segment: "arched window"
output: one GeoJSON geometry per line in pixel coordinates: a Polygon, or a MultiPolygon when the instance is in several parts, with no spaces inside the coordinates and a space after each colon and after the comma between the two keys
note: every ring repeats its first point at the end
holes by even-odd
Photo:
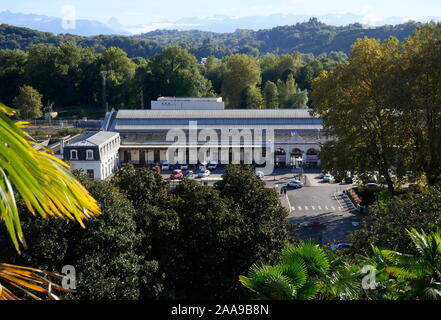
{"type": "Polygon", "coordinates": [[[73,160],[78,160],[78,151],[76,150],[71,150],[70,153],[70,159],[73,160]]]}
{"type": "Polygon", "coordinates": [[[86,153],[86,160],[93,160],[94,158],[94,154],[93,150],[87,150],[86,153]]]}
{"type": "Polygon", "coordinates": [[[318,150],[317,150],[313,148],[312,148],[307,151],[307,155],[312,155],[310,156],[314,155],[318,155],[318,150]]]}

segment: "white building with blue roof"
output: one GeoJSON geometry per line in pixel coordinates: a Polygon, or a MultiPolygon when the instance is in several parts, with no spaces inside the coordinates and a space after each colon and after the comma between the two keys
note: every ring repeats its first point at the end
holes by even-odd
{"type": "Polygon", "coordinates": [[[103,180],[108,178],[114,174],[118,169],[119,165],[119,152],[121,140],[118,132],[100,131],[87,131],[66,143],[62,142],[60,148],[60,154],[63,160],[71,166],[71,169],[82,169],[92,180],[103,180]]]}
{"type": "MultiPolygon", "coordinates": [[[[221,98],[160,98],[156,103],[152,102],[152,109],[146,110],[119,110],[106,113],[101,130],[120,133],[121,143],[119,154],[120,162],[128,162],[141,165],[171,161],[168,151],[173,142],[167,140],[167,134],[172,130],[183,130],[188,137],[190,125],[197,123],[198,133],[202,130],[220,133],[223,130],[274,130],[274,150],[275,164],[281,166],[292,166],[305,165],[311,167],[319,166],[318,153],[325,138],[322,134],[323,128],[322,120],[312,115],[308,109],[225,109],[221,98]]],[[[235,149],[240,149],[241,161],[246,158],[246,154],[251,152],[255,145],[254,141],[246,141],[242,138],[239,142],[230,143],[230,153],[235,149]]],[[[190,150],[202,148],[205,143],[199,142],[195,144],[182,146],[187,149],[186,164],[188,162],[190,150]]]]}

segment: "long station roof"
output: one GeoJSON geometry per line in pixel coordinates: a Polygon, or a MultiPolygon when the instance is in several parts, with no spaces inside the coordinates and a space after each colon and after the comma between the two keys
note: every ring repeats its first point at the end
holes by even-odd
{"type": "Polygon", "coordinates": [[[160,131],[174,129],[187,129],[191,121],[197,121],[197,125],[198,129],[213,129],[217,130],[226,129],[270,129],[287,131],[292,130],[299,130],[314,131],[323,129],[322,122],[319,118],[311,115],[310,110],[304,109],[227,109],[223,110],[120,110],[107,113],[103,123],[103,130],[121,132],[137,132],[160,131]]]}

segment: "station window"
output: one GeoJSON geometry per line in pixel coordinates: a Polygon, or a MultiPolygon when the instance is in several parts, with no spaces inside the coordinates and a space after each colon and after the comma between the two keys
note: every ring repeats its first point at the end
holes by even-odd
{"type": "Polygon", "coordinates": [[[86,155],[86,159],[89,160],[93,160],[94,156],[93,154],[93,150],[87,150],[86,155]]]}
{"type": "Polygon", "coordinates": [[[78,160],[78,151],[76,150],[71,150],[70,153],[70,158],[73,160],[78,160]]]}

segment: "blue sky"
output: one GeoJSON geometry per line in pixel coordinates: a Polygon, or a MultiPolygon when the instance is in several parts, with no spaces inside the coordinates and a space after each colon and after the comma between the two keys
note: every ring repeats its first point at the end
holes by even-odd
{"type": "Polygon", "coordinates": [[[331,13],[343,13],[348,12],[371,17],[373,19],[379,19],[394,16],[410,18],[420,18],[430,16],[441,16],[441,0],[372,0],[368,1],[348,0],[225,0],[219,1],[199,0],[75,0],[0,0],[0,11],[9,10],[13,12],[32,13],[63,17],[63,7],[67,5],[75,7],[77,18],[105,21],[112,17],[116,17],[123,24],[136,24],[166,21],[174,21],[184,17],[209,17],[217,14],[240,17],[258,15],[269,15],[275,13],[286,13],[316,15],[331,13]]]}

